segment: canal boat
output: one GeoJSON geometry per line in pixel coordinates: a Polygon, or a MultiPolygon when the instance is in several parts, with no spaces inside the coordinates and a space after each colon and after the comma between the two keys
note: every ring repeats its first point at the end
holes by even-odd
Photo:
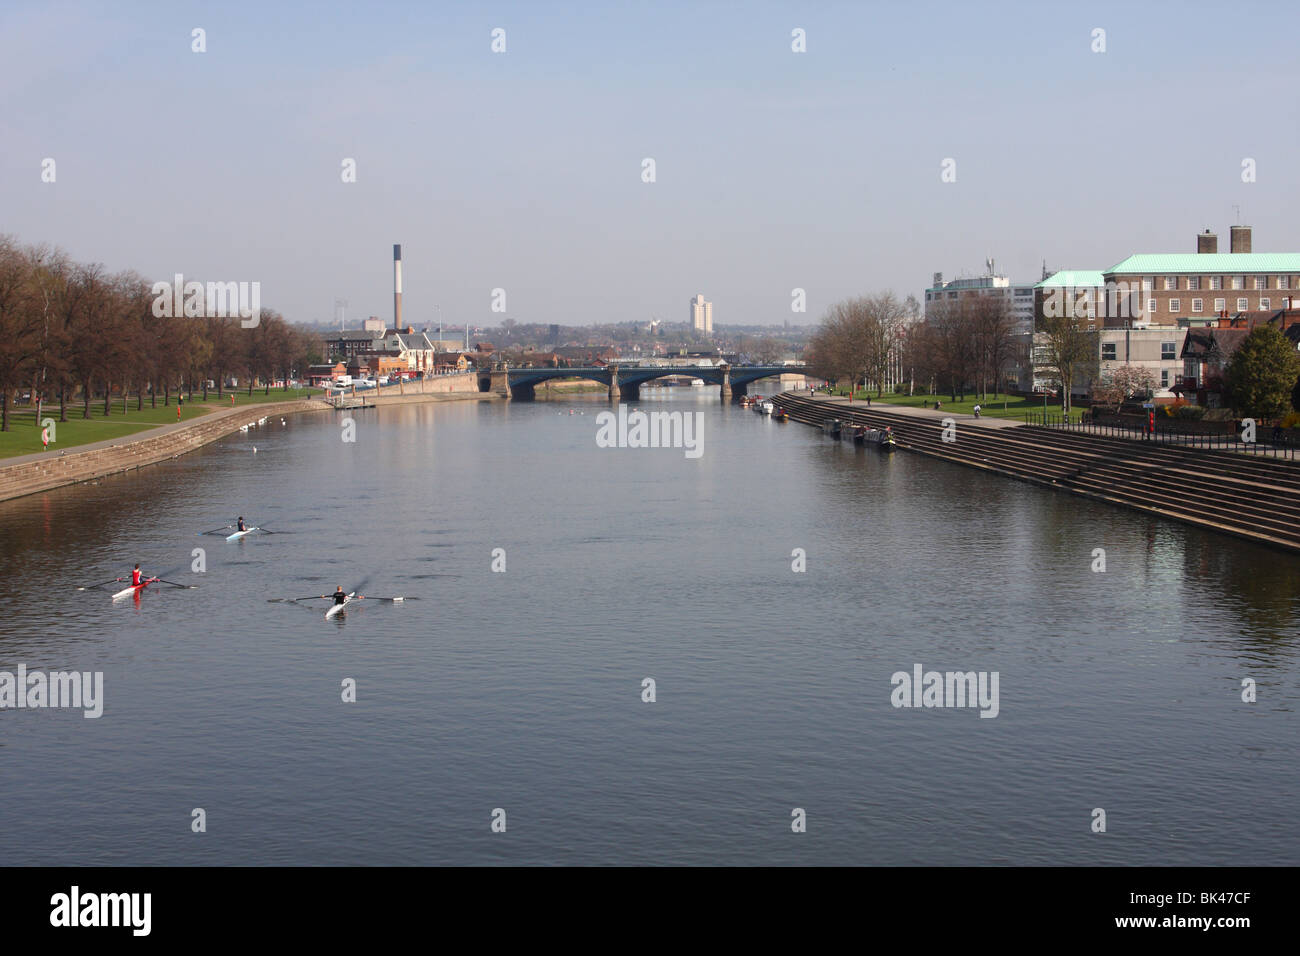
{"type": "Polygon", "coordinates": [[[777,407],[773,413],[773,419],[780,422],[785,422],[789,420],[789,415],[783,408],[777,407]]]}
{"type": "Polygon", "coordinates": [[[877,443],[877,447],[883,452],[891,452],[895,451],[897,444],[895,437],[890,429],[880,433],[877,443]]]}
{"type": "Polygon", "coordinates": [[[769,400],[763,400],[759,405],[759,410],[764,414],[769,415],[773,414],[775,407],[773,403],[769,400]]]}
{"type": "Polygon", "coordinates": [[[838,419],[825,419],[822,424],[823,433],[835,438],[840,438],[842,429],[842,422],[838,419]]]}

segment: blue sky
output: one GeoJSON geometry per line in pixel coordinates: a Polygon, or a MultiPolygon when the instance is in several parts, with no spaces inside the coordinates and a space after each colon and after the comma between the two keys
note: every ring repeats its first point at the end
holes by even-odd
{"type": "Polygon", "coordinates": [[[689,297],[703,291],[719,323],[814,323],[833,300],[884,289],[920,296],[933,272],[978,274],[987,255],[1015,280],[1037,280],[1044,258],[1051,268],[1104,268],[1135,252],[1194,252],[1194,233],[1210,226],[1225,244],[1238,204],[1260,251],[1298,251],[1297,7],[1279,3],[1208,4],[728,3],[536,3],[5,3],[0,19],[0,232],[62,246],[74,257],[146,275],[261,282],[263,303],[294,320],[329,320],[336,299],[347,299],[350,325],[369,313],[391,318],[391,244],[403,244],[406,321],[493,324],[492,289],[505,288],[508,318],[559,323],[686,318],[689,297]],[[808,312],[791,313],[791,289],[807,290],[808,312]],[[340,182],[343,158],[357,160],[357,183],[340,182]],[[206,30],[207,53],[190,52],[192,28],[206,30]],[[491,30],[505,28],[507,53],[491,52],[491,30]],[[791,52],[792,29],[807,31],[807,53],[791,52]],[[57,182],[41,183],[43,158],[57,161],[57,182]],[[641,182],[642,158],[655,159],[657,182],[641,182]],[[956,160],[957,182],[940,182],[943,159],[956,160]],[[1241,182],[1243,158],[1255,159],[1257,182],[1241,182]],[[1096,27],[1106,29],[1106,53],[1091,52],[1096,27]]]}

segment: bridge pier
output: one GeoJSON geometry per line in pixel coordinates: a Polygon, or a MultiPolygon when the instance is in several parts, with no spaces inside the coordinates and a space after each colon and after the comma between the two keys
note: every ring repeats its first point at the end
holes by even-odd
{"type": "Polygon", "coordinates": [[[720,388],[720,397],[721,401],[725,402],[732,398],[733,391],[730,380],[730,366],[725,364],[721,366],[722,372],[722,382],[720,388]]]}
{"type": "Polygon", "coordinates": [[[609,366],[610,382],[608,390],[608,399],[613,402],[618,402],[621,398],[621,391],[618,380],[618,366],[609,366]]]}
{"type": "Polygon", "coordinates": [[[509,381],[508,372],[505,368],[494,368],[490,372],[490,391],[503,396],[507,400],[512,399],[511,389],[509,381]]]}

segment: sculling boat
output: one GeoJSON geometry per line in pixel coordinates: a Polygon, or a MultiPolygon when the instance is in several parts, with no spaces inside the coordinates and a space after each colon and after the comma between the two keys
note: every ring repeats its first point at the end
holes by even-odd
{"type": "Polygon", "coordinates": [[[330,620],[337,616],[342,615],[347,604],[351,602],[356,592],[352,592],[347,595],[347,599],[342,603],[333,605],[325,614],[325,619],[330,620]]]}
{"type": "Polygon", "coordinates": [[[114,601],[125,598],[144,590],[149,584],[159,580],[156,578],[144,579],[140,585],[133,585],[113,594],[112,599],[114,601]]]}
{"type": "Polygon", "coordinates": [[[258,530],[256,527],[250,527],[243,531],[237,531],[225,538],[228,542],[237,540],[248,534],[258,530]]]}

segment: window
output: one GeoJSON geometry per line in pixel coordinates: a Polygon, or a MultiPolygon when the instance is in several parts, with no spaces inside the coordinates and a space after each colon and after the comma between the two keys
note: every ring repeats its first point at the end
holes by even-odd
{"type": "Polygon", "coordinates": [[[1226,310],[1226,300],[1223,298],[1214,298],[1214,310],[1216,314],[1220,313],[1226,310]]]}
{"type": "Polygon", "coordinates": [[[1169,371],[1165,369],[1161,371],[1161,389],[1168,388],[1169,384],[1169,371]]]}
{"type": "Polygon", "coordinates": [[[1168,300],[1170,313],[1179,313],[1181,306],[1181,300],[1176,298],[1172,298],[1168,300]]]}
{"type": "Polygon", "coordinates": [[[1212,276],[1210,279],[1210,286],[1211,290],[1221,290],[1223,287],[1223,276],[1212,276]]]}
{"type": "Polygon", "coordinates": [[[1271,299],[1267,297],[1261,297],[1259,307],[1261,311],[1271,309],[1271,299]]]}
{"type": "Polygon", "coordinates": [[[1267,288],[1267,278],[1264,276],[1255,276],[1253,279],[1253,288],[1256,290],[1263,290],[1267,288]]]}
{"type": "Polygon", "coordinates": [[[1236,311],[1241,312],[1248,311],[1248,299],[1244,297],[1239,297],[1236,301],[1236,311]]]}
{"type": "Polygon", "coordinates": [[[1277,289],[1289,289],[1289,276],[1277,276],[1277,289]]]}
{"type": "Polygon", "coordinates": [[[1147,300],[1147,314],[1152,315],[1156,314],[1157,306],[1157,300],[1153,298],[1147,300]]]}
{"type": "Polygon", "coordinates": [[[1193,276],[1187,278],[1187,288],[1190,290],[1199,290],[1201,287],[1201,278],[1198,276],[1193,276]]]}
{"type": "Polygon", "coordinates": [[[1176,360],[1176,355],[1177,343],[1173,342],[1161,342],[1161,361],[1176,360]]]}
{"type": "Polygon", "coordinates": [[[1101,357],[1103,361],[1115,361],[1117,358],[1117,343],[1103,343],[1101,347],[1101,357]]]}
{"type": "Polygon", "coordinates": [[[1242,275],[1232,276],[1232,283],[1231,288],[1235,290],[1240,290],[1245,288],[1245,276],[1242,275]]]}
{"type": "Polygon", "coordinates": [[[1203,310],[1203,299],[1199,298],[1192,298],[1192,306],[1191,310],[1193,314],[1200,314],[1203,310]]]}
{"type": "Polygon", "coordinates": [[[1164,276],[1164,290],[1177,290],[1177,277],[1173,276],[1164,276]]]}

